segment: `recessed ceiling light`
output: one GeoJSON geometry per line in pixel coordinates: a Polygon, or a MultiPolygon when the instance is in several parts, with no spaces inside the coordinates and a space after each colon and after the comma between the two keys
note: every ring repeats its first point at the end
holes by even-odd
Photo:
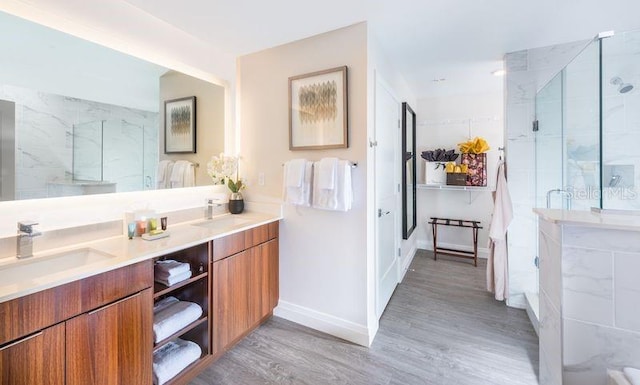
{"type": "Polygon", "coordinates": [[[490,73],[494,76],[504,76],[506,74],[506,70],[502,69],[499,69],[492,72],[490,73]]]}

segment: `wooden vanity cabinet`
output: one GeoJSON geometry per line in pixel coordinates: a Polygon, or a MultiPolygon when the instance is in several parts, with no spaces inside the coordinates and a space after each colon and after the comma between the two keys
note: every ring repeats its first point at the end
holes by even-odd
{"type": "Polygon", "coordinates": [[[152,384],[152,310],[150,306],[153,300],[152,289],[148,288],[126,298],[81,315],[66,322],[66,385],[104,384],[117,385],[138,384],[152,384]]]}
{"type": "Polygon", "coordinates": [[[219,239],[213,240],[213,295],[212,299],[213,319],[213,355],[221,354],[269,317],[277,304],[279,283],[278,278],[278,221],[219,239]]]}
{"type": "Polygon", "coordinates": [[[151,287],[153,280],[151,260],[128,266],[8,301],[0,303],[0,385],[51,384],[70,384],[151,385],[152,316],[153,293],[151,287]]]}
{"type": "Polygon", "coordinates": [[[65,323],[60,323],[8,344],[0,349],[0,384],[7,385],[24,385],[28,384],[51,385],[65,385],[65,323]]]}

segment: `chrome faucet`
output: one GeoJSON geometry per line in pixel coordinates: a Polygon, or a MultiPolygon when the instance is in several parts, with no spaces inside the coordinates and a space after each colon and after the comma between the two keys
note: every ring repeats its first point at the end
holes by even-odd
{"type": "Polygon", "coordinates": [[[21,222],[18,222],[17,245],[17,258],[27,258],[33,256],[33,238],[41,235],[42,232],[34,231],[33,226],[38,225],[38,223],[34,221],[25,221],[21,222]]]}
{"type": "Polygon", "coordinates": [[[208,199],[205,199],[205,203],[206,207],[205,208],[205,219],[212,219],[213,215],[214,207],[220,207],[223,205],[222,204],[218,202],[214,202],[214,199],[210,198],[206,198],[208,199]]]}

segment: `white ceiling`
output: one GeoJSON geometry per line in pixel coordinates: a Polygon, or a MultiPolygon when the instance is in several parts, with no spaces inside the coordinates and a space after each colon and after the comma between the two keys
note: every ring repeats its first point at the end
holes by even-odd
{"type": "Polygon", "coordinates": [[[465,93],[499,92],[502,87],[502,79],[491,76],[490,72],[501,67],[503,55],[508,52],[591,38],[601,31],[612,30],[624,31],[640,28],[640,0],[479,0],[324,0],[320,1],[290,0],[191,0],[178,3],[173,0],[125,0],[129,3],[226,52],[236,55],[246,54],[362,21],[368,20],[374,34],[398,70],[402,72],[417,97],[465,93]],[[447,78],[445,82],[434,83],[432,79],[447,78]]]}

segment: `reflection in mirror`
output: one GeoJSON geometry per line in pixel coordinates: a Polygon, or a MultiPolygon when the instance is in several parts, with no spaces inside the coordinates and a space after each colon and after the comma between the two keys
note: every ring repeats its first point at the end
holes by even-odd
{"type": "Polygon", "coordinates": [[[0,50],[5,53],[0,59],[0,191],[0,200],[12,200],[155,189],[159,184],[158,160],[186,160],[202,166],[195,168],[195,184],[203,185],[212,184],[206,173],[206,163],[210,157],[224,151],[224,88],[121,53],[40,25],[0,12],[0,50]],[[197,96],[198,154],[165,155],[161,141],[164,135],[163,101],[188,96],[197,96]]]}
{"type": "Polygon", "coordinates": [[[403,239],[408,239],[415,228],[417,220],[416,197],[416,147],[415,143],[416,135],[416,114],[406,102],[402,102],[402,152],[403,156],[402,169],[402,178],[403,226],[403,239]]]}

